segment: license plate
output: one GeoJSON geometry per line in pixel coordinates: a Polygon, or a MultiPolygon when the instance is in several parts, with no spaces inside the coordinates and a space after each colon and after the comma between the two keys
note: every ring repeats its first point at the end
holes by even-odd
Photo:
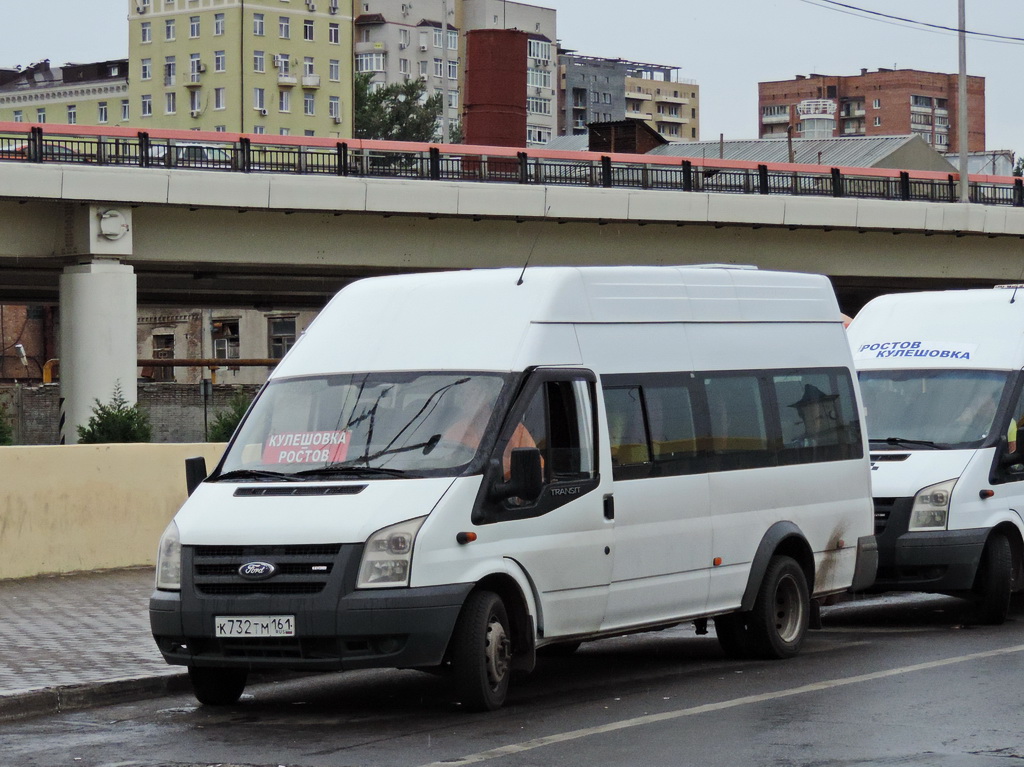
{"type": "Polygon", "coordinates": [[[248,637],[288,637],[295,636],[295,617],[288,615],[264,616],[218,616],[214,617],[215,627],[215,636],[227,638],[248,637]]]}

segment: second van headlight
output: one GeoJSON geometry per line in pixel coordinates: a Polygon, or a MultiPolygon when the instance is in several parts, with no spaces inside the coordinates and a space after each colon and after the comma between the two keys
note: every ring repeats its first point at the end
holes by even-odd
{"type": "Polygon", "coordinates": [[[360,565],[356,588],[383,588],[408,586],[410,577],[412,555],[415,538],[426,517],[421,517],[380,529],[370,536],[366,543],[360,565]]]}
{"type": "Polygon", "coordinates": [[[909,530],[935,530],[946,529],[948,520],[950,498],[957,479],[952,479],[923,488],[916,494],[912,508],[909,525],[909,530]]]}
{"type": "Polygon", "coordinates": [[[162,535],[158,548],[156,570],[156,589],[161,590],[180,590],[181,574],[181,547],[179,533],[176,523],[172,520],[167,527],[162,535]]]}

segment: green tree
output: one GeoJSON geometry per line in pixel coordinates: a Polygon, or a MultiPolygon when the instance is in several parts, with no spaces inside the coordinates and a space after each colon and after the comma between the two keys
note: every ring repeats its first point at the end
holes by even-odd
{"type": "Polygon", "coordinates": [[[139,409],[137,405],[129,405],[125,399],[119,383],[115,387],[110,404],[102,404],[97,398],[93,413],[86,425],[77,427],[79,444],[145,442],[151,441],[151,426],[147,415],[139,409]]]}
{"type": "Polygon", "coordinates": [[[14,436],[12,424],[6,403],[0,403],[0,445],[12,445],[14,436]]]}
{"type": "Polygon", "coordinates": [[[217,413],[210,427],[208,439],[211,442],[225,442],[229,441],[234,432],[249,406],[251,399],[244,391],[238,390],[232,396],[228,404],[228,408],[217,413]]]}
{"type": "Polygon", "coordinates": [[[375,89],[371,87],[372,73],[357,73],[354,82],[354,125],[356,138],[402,141],[433,142],[438,140],[438,129],[442,103],[441,93],[427,97],[424,80],[416,78],[375,89]]]}
{"type": "Polygon", "coordinates": [[[1024,155],[1017,158],[1012,171],[1012,175],[1018,177],[1024,175],[1024,155]]]}

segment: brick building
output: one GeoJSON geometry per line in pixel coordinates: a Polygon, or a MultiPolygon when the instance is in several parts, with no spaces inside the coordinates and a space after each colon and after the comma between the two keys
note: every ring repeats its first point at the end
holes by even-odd
{"type": "MultiPolygon", "coordinates": [[[[860,76],[836,76],[816,74],[800,75],[791,80],[759,83],[759,137],[784,137],[791,126],[794,138],[823,138],[849,136],[918,135],[938,151],[954,151],[959,148],[957,132],[958,86],[957,75],[908,69],[880,69],[874,73],[862,68],[860,76]]],[[[968,147],[970,151],[983,151],[985,147],[985,79],[971,75],[968,79],[968,147]]]]}

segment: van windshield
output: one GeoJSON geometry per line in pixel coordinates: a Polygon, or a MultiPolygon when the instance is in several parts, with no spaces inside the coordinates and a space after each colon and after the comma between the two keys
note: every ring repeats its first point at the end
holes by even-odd
{"type": "Polygon", "coordinates": [[[896,447],[913,449],[917,447],[970,448],[979,446],[994,432],[998,405],[1009,377],[1008,372],[981,370],[884,370],[860,372],[859,379],[865,406],[868,434],[872,442],[889,442],[896,447]]]}
{"type": "Polygon", "coordinates": [[[431,372],[351,374],[283,379],[269,383],[242,424],[215,479],[322,479],[337,476],[453,476],[462,472],[479,453],[507,377],[495,374],[431,372]]]}

